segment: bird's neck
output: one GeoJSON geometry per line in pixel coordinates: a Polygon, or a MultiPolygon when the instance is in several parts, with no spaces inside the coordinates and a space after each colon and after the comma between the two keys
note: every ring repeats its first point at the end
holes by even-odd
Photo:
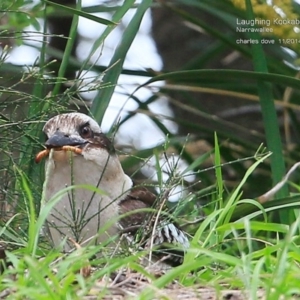
{"type": "Polygon", "coordinates": [[[46,175],[48,172],[48,183],[46,188],[56,192],[70,185],[80,185],[84,184],[99,188],[101,190],[107,194],[113,201],[119,201],[124,198],[131,188],[132,186],[132,181],[124,172],[117,157],[110,158],[105,166],[100,166],[91,161],[88,161],[81,157],[75,157],[72,162],[68,161],[61,161],[57,162],[53,160],[48,160],[46,167],[46,175]]]}

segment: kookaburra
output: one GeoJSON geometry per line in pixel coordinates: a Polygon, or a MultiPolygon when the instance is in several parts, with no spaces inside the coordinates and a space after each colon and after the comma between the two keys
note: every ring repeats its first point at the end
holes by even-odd
{"type": "MultiPolygon", "coordinates": [[[[49,201],[55,194],[69,186],[81,185],[65,193],[53,208],[48,217],[47,222],[48,232],[55,247],[62,247],[65,251],[73,247],[66,240],[69,236],[82,245],[86,241],[103,242],[119,234],[122,228],[133,227],[132,232],[136,231],[139,226],[143,227],[147,212],[130,214],[133,210],[153,207],[156,196],[145,188],[133,188],[133,183],[130,177],[125,174],[111,142],[102,132],[96,121],[87,115],[80,113],[68,113],[55,116],[46,123],[43,130],[46,135],[45,150],[40,152],[36,158],[36,162],[40,161],[42,157],[46,157],[44,190],[45,200],[49,201]],[[89,190],[89,186],[95,187],[89,190]],[[99,188],[99,192],[94,189],[99,188]],[[119,217],[125,214],[123,218],[119,217]]],[[[186,235],[171,222],[164,221],[159,223],[154,231],[156,235],[154,243],[172,243],[187,249],[189,243],[186,235]]]]}

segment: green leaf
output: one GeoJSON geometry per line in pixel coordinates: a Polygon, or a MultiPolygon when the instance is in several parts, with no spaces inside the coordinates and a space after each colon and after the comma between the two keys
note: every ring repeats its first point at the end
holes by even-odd
{"type": "MultiPolygon", "coordinates": [[[[285,174],[285,165],[284,161],[278,120],[272,93],[272,88],[270,84],[264,81],[257,81],[257,87],[262,113],[268,149],[274,154],[270,158],[271,164],[273,184],[274,185],[280,181],[285,174]]],[[[251,44],[251,52],[252,52],[254,71],[261,73],[267,73],[268,71],[265,55],[261,43],[257,43],[251,44]]],[[[250,20],[254,20],[255,16],[253,12],[252,5],[250,0],[246,0],[246,4],[247,18],[250,20]]],[[[252,31],[254,32],[249,32],[249,38],[258,41],[262,40],[258,32],[252,31]]],[[[288,195],[288,190],[286,186],[277,193],[277,197],[284,197],[288,195]]],[[[282,222],[287,223],[291,221],[291,215],[287,217],[286,212],[280,214],[282,222]]]]}
{"type": "MultiPolygon", "coordinates": [[[[283,86],[287,86],[291,87],[295,89],[300,89],[300,80],[292,77],[279,74],[262,72],[243,71],[237,70],[215,69],[201,69],[199,70],[180,71],[174,72],[164,73],[160,75],[153,77],[149,80],[140,86],[135,90],[137,90],[152,83],[165,80],[172,83],[179,83],[192,85],[197,86],[202,86],[208,83],[214,83],[214,84],[222,82],[228,84],[233,82],[239,84],[244,82],[249,84],[249,80],[256,82],[260,81],[264,81],[277,84],[283,86]]],[[[217,84],[214,88],[218,88],[217,84]]]]}
{"type": "Polygon", "coordinates": [[[94,116],[96,120],[102,120],[105,112],[109,104],[110,100],[112,96],[119,77],[122,71],[123,64],[128,51],[138,31],[143,17],[145,13],[152,3],[152,0],[143,0],[137,8],[135,13],[123,33],[122,38],[110,62],[108,71],[105,74],[103,80],[105,83],[110,84],[110,87],[105,88],[99,91],[97,95],[94,99],[92,104],[91,111],[94,116]]]}
{"type": "Polygon", "coordinates": [[[75,9],[69,6],[65,6],[48,0],[45,0],[45,3],[49,4],[49,5],[54,7],[60,10],[66,11],[68,14],[80,16],[96,22],[102,24],[110,26],[114,26],[118,25],[116,23],[106,19],[95,16],[96,15],[89,14],[81,10],[77,9],[75,9]]]}

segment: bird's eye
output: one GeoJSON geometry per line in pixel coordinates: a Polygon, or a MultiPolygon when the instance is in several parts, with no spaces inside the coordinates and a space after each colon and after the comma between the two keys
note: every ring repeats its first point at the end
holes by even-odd
{"type": "Polygon", "coordinates": [[[85,126],[80,129],[80,134],[82,138],[91,138],[93,135],[91,128],[89,126],[85,126]]]}

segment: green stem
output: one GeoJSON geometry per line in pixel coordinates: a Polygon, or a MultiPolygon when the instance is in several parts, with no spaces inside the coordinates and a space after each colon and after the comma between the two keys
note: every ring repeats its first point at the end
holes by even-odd
{"type": "MultiPolygon", "coordinates": [[[[79,16],[74,14],[73,18],[70,32],[69,36],[64,53],[61,64],[59,69],[56,83],[52,92],[52,96],[56,96],[59,93],[61,85],[64,79],[63,78],[69,63],[69,59],[70,59],[73,47],[76,39],[79,16]]],[[[81,0],[77,1],[76,9],[79,11],[81,10],[81,0]]]]}

